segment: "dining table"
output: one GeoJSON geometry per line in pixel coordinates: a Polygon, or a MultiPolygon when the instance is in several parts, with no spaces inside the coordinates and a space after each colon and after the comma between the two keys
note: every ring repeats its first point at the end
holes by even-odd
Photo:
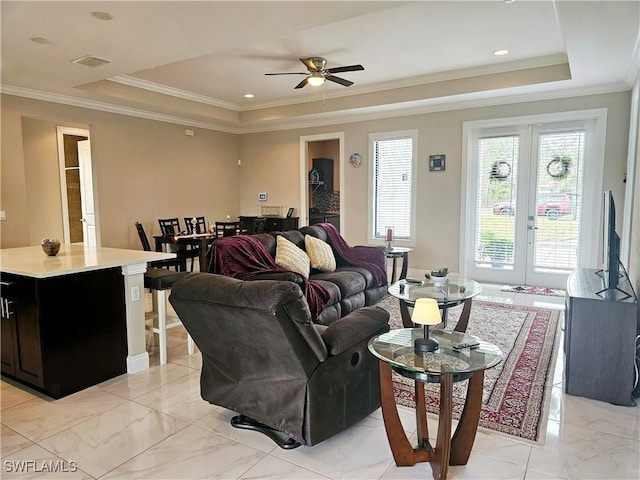
{"type": "Polygon", "coordinates": [[[198,247],[199,255],[199,264],[200,272],[207,272],[206,256],[209,245],[217,238],[216,233],[193,233],[195,234],[179,233],[181,234],[163,235],[154,235],[155,245],[155,249],[158,253],[163,251],[163,245],[169,245],[173,244],[184,245],[189,245],[198,247]]]}

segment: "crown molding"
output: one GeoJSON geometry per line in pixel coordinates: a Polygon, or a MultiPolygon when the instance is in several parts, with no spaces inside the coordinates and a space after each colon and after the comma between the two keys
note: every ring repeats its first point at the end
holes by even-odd
{"type": "Polygon", "coordinates": [[[339,112],[325,112],[318,114],[280,119],[269,123],[238,125],[231,127],[224,125],[127,107],[76,97],[6,85],[0,85],[0,93],[112,113],[148,119],[163,122],[235,134],[263,133],[273,131],[293,130],[358,122],[447,111],[495,106],[582,96],[621,92],[631,90],[626,84],[618,83],[597,86],[561,89],[556,87],[543,92],[527,93],[517,93],[519,87],[495,91],[426,99],[387,105],[367,107],[339,112]]]}
{"type": "Polygon", "coordinates": [[[125,75],[107,78],[106,80],[111,81],[133,87],[147,90],[166,95],[168,95],[183,99],[227,109],[238,111],[241,106],[234,103],[222,101],[215,98],[197,94],[179,89],[125,75]]]}
{"type": "Polygon", "coordinates": [[[0,93],[56,103],[89,109],[141,118],[163,122],[230,133],[237,134],[242,133],[239,129],[230,127],[212,122],[205,122],[178,116],[170,115],[139,109],[107,103],[71,96],[7,85],[0,85],[0,93]]]}

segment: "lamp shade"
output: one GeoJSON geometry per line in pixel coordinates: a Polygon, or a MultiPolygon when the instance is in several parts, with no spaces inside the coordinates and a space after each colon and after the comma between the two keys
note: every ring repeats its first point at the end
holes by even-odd
{"type": "Polygon", "coordinates": [[[436,325],[441,324],[442,320],[436,299],[430,298],[417,298],[415,303],[411,319],[413,323],[423,325],[436,325]]]}

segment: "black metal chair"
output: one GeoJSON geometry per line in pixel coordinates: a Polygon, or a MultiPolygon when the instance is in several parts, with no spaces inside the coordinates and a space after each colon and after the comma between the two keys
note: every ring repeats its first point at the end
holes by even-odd
{"type": "MultiPolygon", "coordinates": [[[[186,271],[186,257],[177,256],[179,257],[170,259],[148,262],[148,265],[153,268],[174,268],[178,271],[186,271]]],[[[153,251],[143,226],[140,222],[136,222],[135,225],[144,251],[153,251]]]]}
{"type": "MultiPolygon", "coordinates": [[[[190,258],[191,262],[190,271],[193,271],[195,259],[199,257],[199,251],[198,247],[194,246],[175,244],[168,244],[168,251],[175,253],[180,257],[190,258]]],[[[178,217],[173,218],[159,219],[158,220],[161,232],[163,236],[169,236],[176,235],[182,232],[178,217]]]]}

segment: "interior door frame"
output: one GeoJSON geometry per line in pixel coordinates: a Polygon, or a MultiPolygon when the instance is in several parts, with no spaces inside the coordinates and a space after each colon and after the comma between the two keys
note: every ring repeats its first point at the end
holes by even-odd
{"type": "MultiPolygon", "coordinates": [[[[472,193],[475,189],[468,189],[468,182],[475,177],[473,173],[476,169],[475,160],[475,148],[473,140],[477,131],[486,129],[511,127],[515,130],[519,126],[589,120],[594,122],[592,144],[590,148],[591,155],[586,155],[584,169],[590,174],[584,178],[583,190],[581,246],[578,259],[578,266],[585,268],[598,268],[599,260],[599,245],[601,234],[601,193],[603,189],[607,112],[606,108],[563,112],[463,122],[463,155],[461,185],[461,206],[460,225],[461,239],[469,239],[460,241],[460,274],[476,279],[475,270],[468,267],[473,262],[475,245],[469,244],[476,239],[474,233],[475,218],[474,199],[472,193]],[[585,216],[592,212],[597,212],[589,222],[585,216]]],[[[478,280],[492,281],[485,279],[477,277],[478,280]]]]}
{"type": "Polygon", "coordinates": [[[308,170],[308,144],[312,142],[330,140],[338,140],[340,181],[340,231],[344,233],[345,215],[346,211],[344,207],[344,164],[344,132],[334,132],[330,133],[300,136],[299,142],[300,146],[300,200],[299,225],[302,226],[308,225],[308,170]]]}
{"type": "MultiPolygon", "coordinates": [[[[81,136],[86,137],[90,142],[90,130],[80,128],[61,126],[57,126],[57,139],[61,197],[62,205],[64,243],[70,243],[70,237],[69,218],[65,166],[64,135],[68,135],[81,136]]],[[[81,187],[81,192],[85,191],[88,187],[93,191],[91,197],[94,201],[93,210],[95,213],[95,237],[96,246],[100,246],[100,235],[98,217],[98,212],[94,177],[92,172],[90,183],[82,180],[84,176],[80,175],[81,187]]],[[[91,165],[91,171],[93,172],[93,165],[91,165]]],[[[93,164],[92,158],[90,160],[91,164],[93,164]]],[[[86,237],[84,241],[86,246],[86,237]]]]}

